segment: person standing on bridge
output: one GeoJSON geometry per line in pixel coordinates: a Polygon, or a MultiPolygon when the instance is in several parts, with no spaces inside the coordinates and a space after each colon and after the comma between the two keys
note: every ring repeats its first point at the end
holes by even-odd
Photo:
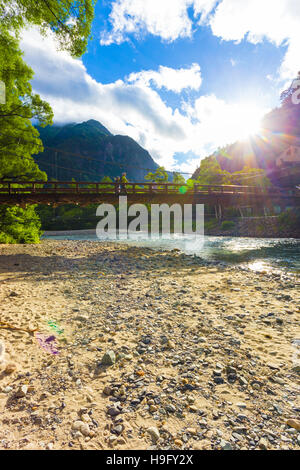
{"type": "Polygon", "coordinates": [[[121,180],[121,194],[126,195],[127,193],[126,187],[126,183],[128,183],[127,176],[126,178],[126,173],[122,173],[121,180]]]}

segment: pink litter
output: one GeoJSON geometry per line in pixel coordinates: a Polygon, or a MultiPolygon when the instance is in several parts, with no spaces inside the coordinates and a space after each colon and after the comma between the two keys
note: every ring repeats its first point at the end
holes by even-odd
{"type": "Polygon", "coordinates": [[[59,352],[56,346],[56,340],[55,336],[48,336],[37,332],[35,336],[39,344],[47,353],[55,355],[59,354],[59,352]]]}

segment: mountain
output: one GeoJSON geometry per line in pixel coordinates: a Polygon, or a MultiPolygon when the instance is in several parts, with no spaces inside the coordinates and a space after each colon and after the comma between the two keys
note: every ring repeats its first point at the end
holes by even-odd
{"type": "Polygon", "coordinates": [[[79,123],[73,123],[61,126],[48,126],[44,128],[37,127],[44,146],[44,152],[35,156],[35,160],[41,170],[45,171],[50,179],[69,181],[73,178],[78,181],[99,181],[105,176],[114,177],[119,176],[126,171],[129,181],[143,181],[146,174],[150,171],[155,171],[158,166],[154,161],[149,153],[130,137],[112,134],[99,122],[95,120],[79,123]]]}
{"type": "MultiPolygon", "coordinates": [[[[300,153],[300,105],[295,105],[292,101],[289,95],[283,102],[281,107],[276,108],[263,117],[260,134],[252,137],[245,141],[238,141],[234,143],[216,151],[213,155],[219,163],[222,169],[232,173],[236,171],[240,171],[246,166],[253,168],[260,168],[265,170],[272,183],[276,185],[284,185],[289,184],[294,185],[299,184],[300,178],[299,170],[300,162],[294,165],[293,178],[282,176],[283,170],[278,169],[277,162],[280,155],[291,147],[298,148],[300,153]]],[[[197,169],[192,177],[196,179],[200,169],[197,169]]]]}

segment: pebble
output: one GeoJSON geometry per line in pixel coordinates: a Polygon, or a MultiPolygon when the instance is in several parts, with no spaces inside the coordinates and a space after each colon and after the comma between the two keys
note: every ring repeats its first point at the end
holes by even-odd
{"type": "Polygon", "coordinates": [[[114,352],[115,351],[109,350],[103,355],[101,363],[103,364],[101,365],[110,365],[108,366],[115,364],[116,360],[116,356],[114,352]]]}
{"type": "Polygon", "coordinates": [[[147,430],[147,432],[152,438],[155,442],[160,438],[160,434],[158,429],[156,428],[158,427],[149,427],[147,430]]]}
{"type": "Polygon", "coordinates": [[[221,440],[220,445],[222,450],[233,450],[233,449],[232,445],[228,442],[222,439],[221,440]]]}
{"type": "Polygon", "coordinates": [[[21,398],[25,397],[28,391],[28,387],[27,385],[24,385],[20,386],[16,392],[15,397],[17,398],[21,398]]]}
{"type": "Polygon", "coordinates": [[[286,424],[292,428],[297,429],[295,430],[300,431],[300,420],[296,419],[289,419],[286,424]]]}

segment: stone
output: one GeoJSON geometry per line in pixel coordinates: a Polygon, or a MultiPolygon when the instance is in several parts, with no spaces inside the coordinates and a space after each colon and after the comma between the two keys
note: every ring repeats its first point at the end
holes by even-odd
{"type": "Polygon", "coordinates": [[[102,358],[101,364],[110,366],[116,363],[116,357],[114,351],[110,350],[106,352],[102,358]]]}
{"type": "Polygon", "coordinates": [[[174,442],[175,446],[178,447],[182,447],[183,445],[183,441],[179,439],[175,439],[174,442]]]}
{"type": "Polygon", "coordinates": [[[78,431],[79,430],[80,430],[81,425],[84,424],[83,421],[78,420],[76,421],[72,424],[72,430],[78,431]]]}
{"type": "Polygon", "coordinates": [[[300,420],[298,419],[290,419],[285,423],[292,428],[297,429],[295,430],[300,431],[300,420]]]}
{"type": "Polygon", "coordinates": [[[186,432],[192,435],[197,435],[197,431],[196,428],[188,428],[187,427],[186,432]]]}
{"type": "Polygon", "coordinates": [[[121,413],[120,410],[119,410],[114,406],[113,406],[109,408],[107,412],[110,416],[116,416],[121,413]]]}
{"type": "Polygon", "coordinates": [[[86,423],[82,423],[79,430],[80,430],[81,433],[85,436],[89,436],[90,434],[90,429],[88,424],[86,423]]]}
{"type": "Polygon", "coordinates": [[[233,449],[232,445],[228,442],[222,439],[221,438],[220,446],[222,450],[233,450],[233,449]]]}
{"type": "Polygon", "coordinates": [[[268,442],[265,438],[261,438],[258,444],[259,448],[263,450],[267,450],[268,448],[268,442]]]}
{"type": "Polygon", "coordinates": [[[16,398],[21,398],[25,397],[28,391],[28,387],[27,385],[23,385],[19,387],[15,395],[16,398]]]}
{"type": "Polygon", "coordinates": [[[104,395],[110,396],[112,392],[112,391],[111,387],[107,385],[103,390],[104,395]]]}
{"type": "Polygon", "coordinates": [[[155,427],[149,427],[147,430],[147,432],[152,438],[155,442],[160,438],[160,434],[158,429],[155,427]]]}

